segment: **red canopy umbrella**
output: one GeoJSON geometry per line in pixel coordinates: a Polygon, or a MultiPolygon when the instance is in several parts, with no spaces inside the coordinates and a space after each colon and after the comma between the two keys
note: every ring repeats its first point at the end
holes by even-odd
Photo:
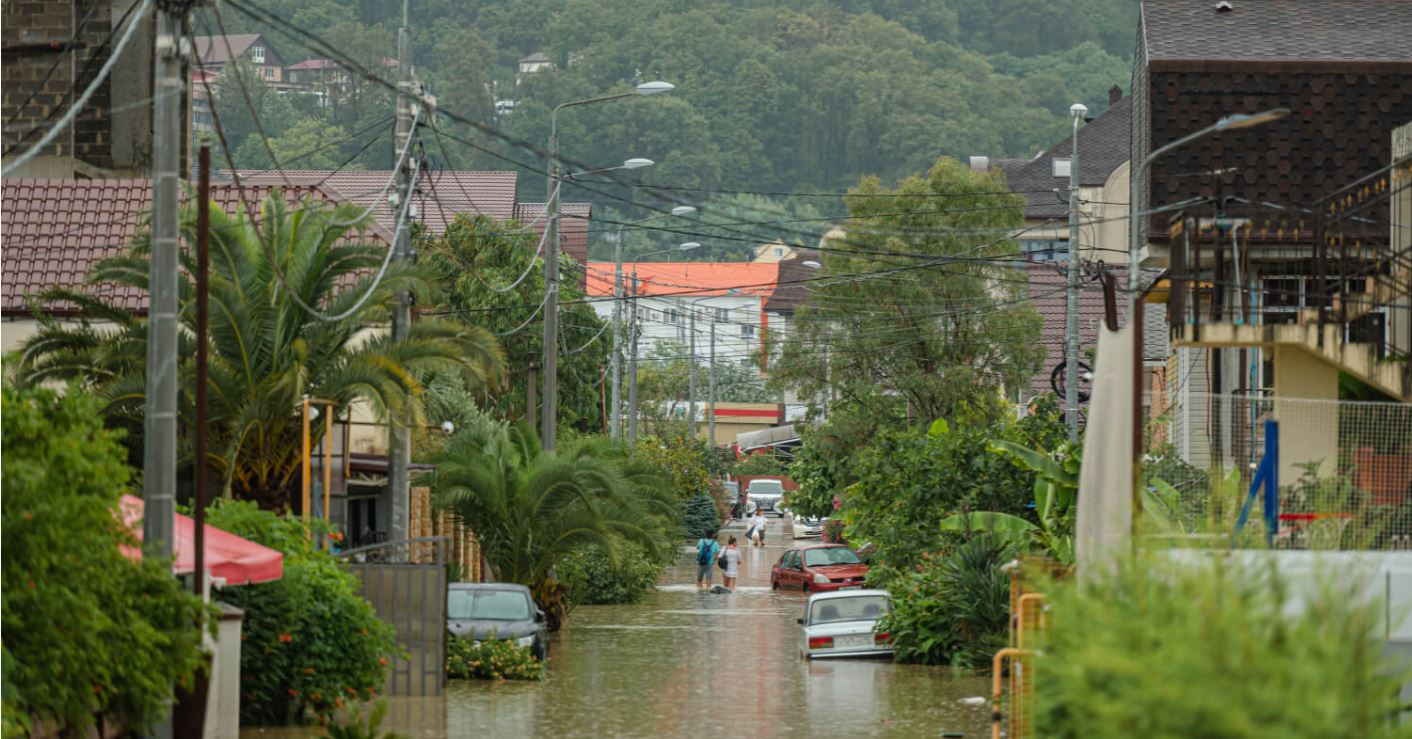
{"type": "MultiPolygon", "coordinates": [[[[212,578],[224,579],[228,585],[254,584],[282,579],[282,553],[213,527],[205,525],[205,566],[211,573],[212,578]]],[[[175,517],[174,574],[191,573],[194,569],[194,544],[195,522],[189,517],[177,513],[175,517]]],[[[124,523],[132,530],[138,539],[142,540],[143,499],[124,494],[120,505],[124,523]]],[[[140,551],[127,551],[128,556],[136,558],[140,556],[140,551]]]]}

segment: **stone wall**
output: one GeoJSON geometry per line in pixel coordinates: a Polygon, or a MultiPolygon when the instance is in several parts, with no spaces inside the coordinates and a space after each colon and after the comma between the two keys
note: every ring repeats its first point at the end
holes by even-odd
{"type": "MultiPolygon", "coordinates": [[[[413,487],[411,491],[410,538],[414,539],[438,536],[449,539],[447,557],[448,562],[455,565],[452,581],[467,582],[482,582],[482,570],[479,544],[473,532],[461,522],[458,516],[448,511],[434,511],[431,504],[429,487],[413,487]]],[[[428,543],[414,545],[411,554],[413,563],[430,563],[435,555],[434,546],[428,543]]]]}

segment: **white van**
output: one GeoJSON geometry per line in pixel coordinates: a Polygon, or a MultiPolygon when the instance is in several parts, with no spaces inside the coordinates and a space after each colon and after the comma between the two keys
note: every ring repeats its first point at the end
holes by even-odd
{"type": "Polygon", "coordinates": [[[747,495],[749,501],[755,503],[758,509],[778,515],[783,515],[780,503],[784,492],[782,483],[778,480],[764,479],[755,479],[748,482],[747,495]]]}

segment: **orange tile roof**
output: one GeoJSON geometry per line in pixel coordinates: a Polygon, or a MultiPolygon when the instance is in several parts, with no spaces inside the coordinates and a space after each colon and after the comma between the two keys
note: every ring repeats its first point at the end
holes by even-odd
{"type": "MultiPolygon", "coordinates": [[[[735,295],[768,297],[773,293],[779,278],[779,264],[756,262],[643,262],[635,266],[639,281],[639,294],[647,296],[720,296],[735,288],[735,295]]],[[[590,297],[612,296],[614,264],[610,262],[589,262],[587,270],[587,292],[590,297]]],[[[623,269],[625,283],[629,282],[635,268],[631,263],[625,263],[623,269]]]]}

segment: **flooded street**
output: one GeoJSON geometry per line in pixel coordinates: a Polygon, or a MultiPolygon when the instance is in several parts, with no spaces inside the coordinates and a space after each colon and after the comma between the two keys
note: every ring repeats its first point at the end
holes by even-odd
{"type": "MultiPolygon", "coordinates": [[[[893,664],[886,661],[807,661],[800,659],[798,618],[805,597],[798,592],[776,593],[769,590],[769,568],[791,541],[772,525],[767,548],[743,548],[740,587],[728,596],[695,591],[693,552],[684,548],[677,566],[668,569],[659,588],[636,605],[581,607],[573,612],[568,627],[554,636],[547,680],[543,683],[451,682],[442,698],[394,699],[383,727],[414,737],[465,736],[715,736],[745,732],[766,736],[939,736],[948,732],[976,738],[988,733],[988,708],[960,705],[961,698],[988,694],[989,682],[986,677],[958,676],[946,669],[893,664]]],[[[318,736],[317,730],[245,730],[242,737],[318,736]]]]}

